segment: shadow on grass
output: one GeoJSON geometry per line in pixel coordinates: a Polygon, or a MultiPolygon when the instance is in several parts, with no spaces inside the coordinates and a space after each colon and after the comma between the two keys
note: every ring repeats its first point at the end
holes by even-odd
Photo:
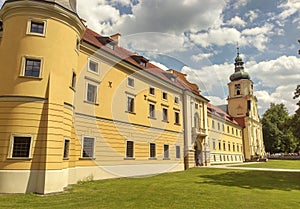
{"type": "Polygon", "coordinates": [[[229,171],[224,173],[213,175],[202,175],[198,176],[203,180],[195,182],[201,184],[206,184],[238,187],[248,189],[276,190],[288,191],[295,190],[300,190],[300,173],[282,172],[257,171],[256,171],[229,171]]]}

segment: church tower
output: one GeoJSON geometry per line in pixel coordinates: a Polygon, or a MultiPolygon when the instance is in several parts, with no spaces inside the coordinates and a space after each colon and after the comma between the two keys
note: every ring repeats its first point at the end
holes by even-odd
{"type": "Polygon", "coordinates": [[[244,69],[244,63],[241,57],[239,52],[239,48],[237,48],[237,55],[235,59],[235,71],[230,77],[230,82],[228,85],[229,90],[228,103],[228,112],[243,128],[243,144],[245,161],[260,157],[264,154],[264,148],[262,134],[262,126],[260,122],[258,113],[257,104],[257,99],[254,95],[253,82],[250,78],[250,76],[244,69]]]}

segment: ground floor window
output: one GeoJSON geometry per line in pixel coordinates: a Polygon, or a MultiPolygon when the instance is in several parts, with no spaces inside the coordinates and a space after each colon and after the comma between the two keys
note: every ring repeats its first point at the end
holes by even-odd
{"type": "Polygon", "coordinates": [[[69,154],[70,140],[69,139],[65,139],[64,144],[64,148],[63,159],[68,159],[69,158],[69,154]]]}
{"type": "Polygon", "coordinates": [[[11,156],[9,157],[16,158],[29,158],[30,156],[31,149],[32,137],[30,136],[13,136],[12,139],[12,149],[11,156]]]}
{"type": "Polygon", "coordinates": [[[95,138],[91,137],[85,137],[83,138],[82,153],[82,157],[85,158],[94,158],[94,148],[95,138]]]}
{"type": "Polygon", "coordinates": [[[179,159],[180,159],[180,154],[181,156],[180,151],[180,146],[177,145],[176,148],[176,158],[179,159]]]}
{"type": "Polygon", "coordinates": [[[164,159],[169,159],[169,145],[166,145],[165,143],[164,148],[164,159]]]}
{"type": "Polygon", "coordinates": [[[127,141],[126,146],[126,157],[129,158],[133,158],[134,156],[134,142],[132,141],[127,141]]]}
{"type": "Polygon", "coordinates": [[[150,158],[155,158],[156,156],[156,144],[154,143],[150,143],[150,158]]]}

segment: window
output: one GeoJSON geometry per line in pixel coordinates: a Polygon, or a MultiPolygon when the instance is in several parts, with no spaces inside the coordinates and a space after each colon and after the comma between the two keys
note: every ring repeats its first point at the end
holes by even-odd
{"type": "Polygon", "coordinates": [[[222,128],[223,133],[225,129],[225,125],[223,123],[222,128]]]}
{"type": "Polygon", "coordinates": [[[25,63],[24,76],[32,77],[36,77],[38,78],[40,77],[41,67],[41,61],[42,60],[38,59],[25,58],[25,63]]]}
{"type": "Polygon", "coordinates": [[[30,34],[44,36],[45,34],[45,29],[46,21],[33,20],[29,20],[28,23],[27,30],[27,34],[30,34]]]}
{"type": "Polygon", "coordinates": [[[141,60],[139,64],[144,67],[146,67],[146,62],[142,61],[141,60]]]}
{"type": "Polygon", "coordinates": [[[31,149],[32,137],[30,136],[13,136],[12,141],[12,148],[11,157],[14,158],[27,158],[31,157],[31,149]]]}
{"type": "Polygon", "coordinates": [[[90,83],[87,83],[86,101],[88,102],[95,103],[96,103],[97,99],[97,88],[98,88],[97,86],[90,83]]]}
{"type": "Polygon", "coordinates": [[[156,144],[154,143],[150,143],[150,158],[155,158],[156,156],[156,144]]]}
{"type": "Polygon", "coordinates": [[[174,103],[177,104],[179,104],[179,98],[177,97],[174,98],[174,103]]]}
{"type": "Polygon", "coordinates": [[[235,152],[235,144],[233,142],[233,152],[235,152]]]}
{"type": "Polygon", "coordinates": [[[232,134],[234,134],[234,128],[232,128],[232,134]]]}
{"type": "Polygon", "coordinates": [[[127,112],[134,113],[134,98],[130,96],[127,96],[127,112]]]}
{"type": "Polygon", "coordinates": [[[230,129],[228,125],[227,128],[227,133],[230,133],[230,129]]]}
{"type": "Polygon", "coordinates": [[[75,46],[77,51],[79,51],[80,47],[80,42],[79,38],[76,38],[76,46],[75,46]]]}
{"type": "Polygon", "coordinates": [[[106,46],[107,47],[112,50],[114,50],[114,45],[110,43],[107,43],[106,46]]]}
{"type": "Polygon", "coordinates": [[[64,145],[63,159],[68,159],[69,158],[69,154],[70,140],[69,139],[65,139],[64,144],[64,145]]]}
{"type": "Polygon", "coordinates": [[[195,103],[195,109],[198,109],[198,103],[195,103]]]}
{"type": "Polygon", "coordinates": [[[134,79],[132,78],[127,78],[127,85],[130,87],[134,87],[135,85],[134,79]]]}
{"type": "Polygon", "coordinates": [[[214,130],[215,126],[215,122],[216,121],[212,120],[212,127],[214,130]]]}
{"type": "Polygon", "coordinates": [[[179,112],[175,112],[175,124],[180,124],[179,112]]]}
{"type": "Polygon", "coordinates": [[[3,30],[3,23],[4,22],[0,21],[0,32],[4,31],[3,30]]]}
{"type": "Polygon", "coordinates": [[[231,149],[230,143],[228,143],[228,151],[232,150],[231,149]]]}
{"type": "Polygon", "coordinates": [[[213,150],[217,149],[216,148],[216,144],[214,139],[213,141],[213,150]]]}
{"type": "Polygon", "coordinates": [[[220,130],[220,123],[218,121],[218,130],[220,130]]]}
{"type": "Polygon", "coordinates": [[[88,69],[88,71],[95,73],[97,73],[98,75],[99,71],[99,64],[96,62],[92,60],[89,60],[88,69]]]}
{"type": "Polygon", "coordinates": [[[155,105],[153,104],[149,104],[149,117],[151,118],[155,118],[155,105]]]}
{"type": "Polygon", "coordinates": [[[221,141],[219,141],[218,144],[219,150],[221,150],[221,141]]]}
{"type": "Polygon", "coordinates": [[[155,95],[155,88],[151,87],[149,89],[149,94],[151,95],[155,95]]]}
{"type": "Polygon", "coordinates": [[[180,159],[181,154],[180,153],[180,146],[176,145],[176,158],[179,159],[180,159]]]}
{"type": "Polygon", "coordinates": [[[163,118],[163,121],[167,122],[168,120],[168,109],[167,108],[163,108],[163,116],[162,114],[163,118]]]}
{"type": "Polygon", "coordinates": [[[129,158],[133,158],[134,156],[134,142],[132,141],[127,141],[126,146],[126,157],[129,158]]]}
{"type": "Polygon", "coordinates": [[[223,150],[226,151],[226,145],[224,141],[223,144],[223,150]]]}
{"type": "Polygon", "coordinates": [[[82,157],[85,158],[93,158],[94,156],[94,144],[95,138],[89,137],[85,137],[83,138],[82,153],[82,157]]]}
{"type": "Polygon", "coordinates": [[[240,84],[235,84],[235,87],[236,95],[240,95],[240,84]]]}
{"type": "Polygon", "coordinates": [[[238,130],[236,128],[236,134],[238,137],[238,130]]]}
{"type": "Polygon", "coordinates": [[[169,145],[164,145],[164,159],[169,159],[169,145]]]}
{"type": "Polygon", "coordinates": [[[239,144],[237,144],[237,152],[239,152],[239,144]]]}
{"type": "Polygon", "coordinates": [[[166,100],[168,99],[168,94],[165,92],[163,92],[162,97],[165,101],[166,100]]]}
{"type": "Polygon", "coordinates": [[[76,85],[76,74],[74,71],[72,74],[71,87],[71,88],[75,89],[76,85]]]}

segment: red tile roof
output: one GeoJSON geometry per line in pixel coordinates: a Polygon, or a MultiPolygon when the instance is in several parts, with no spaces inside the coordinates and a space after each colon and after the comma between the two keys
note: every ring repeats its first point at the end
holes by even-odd
{"type": "Polygon", "coordinates": [[[237,125],[239,125],[239,123],[226,112],[219,108],[215,106],[210,103],[208,103],[207,107],[208,113],[212,113],[211,114],[224,119],[229,122],[233,123],[237,125]]]}
{"type": "MultiPolygon", "coordinates": [[[[121,60],[129,63],[140,69],[144,70],[149,73],[181,89],[185,90],[189,90],[196,94],[200,95],[200,92],[196,84],[192,84],[186,80],[182,73],[175,71],[170,72],[162,70],[162,69],[149,62],[147,62],[145,67],[141,65],[135,57],[143,57],[135,53],[129,51],[124,48],[115,45],[113,50],[111,49],[104,44],[101,40],[106,37],[104,37],[88,28],[87,28],[83,37],[83,40],[86,42],[113,55],[121,60]],[[176,79],[172,79],[173,76],[176,79]]],[[[147,58],[142,59],[147,61],[147,58]]]]}

